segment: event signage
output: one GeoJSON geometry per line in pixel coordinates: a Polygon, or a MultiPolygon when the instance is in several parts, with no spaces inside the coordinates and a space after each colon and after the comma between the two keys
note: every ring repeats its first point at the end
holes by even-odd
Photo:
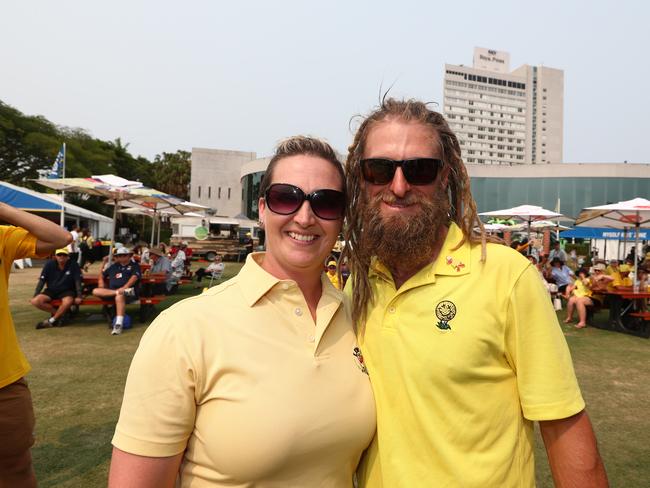
{"type": "Polygon", "coordinates": [[[473,68],[487,70],[502,73],[509,73],[510,71],[509,65],[510,61],[510,56],[508,52],[503,51],[499,51],[478,47],[474,48],[473,68]]]}

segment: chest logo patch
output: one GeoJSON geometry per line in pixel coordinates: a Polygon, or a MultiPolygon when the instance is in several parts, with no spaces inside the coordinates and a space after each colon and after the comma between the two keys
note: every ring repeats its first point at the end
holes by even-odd
{"type": "Polygon", "coordinates": [[[439,329],[444,330],[451,330],[450,321],[455,317],[457,309],[454,303],[448,300],[444,300],[439,302],[436,306],[435,311],[436,317],[440,320],[436,325],[439,329]]]}
{"type": "Polygon", "coordinates": [[[454,258],[450,256],[446,256],[446,263],[447,265],[452,267],[456,272],[460,272],[465,266],[463,262],[458,260],[454,260],[454,258]]]}
{"type": "Polygon", "coordinates": [[[353,355],[358,368],[364,373],[367,375],[368,373],[364,360],[362,353],[359,347],[355,347],[353,350],[353,355]]]}

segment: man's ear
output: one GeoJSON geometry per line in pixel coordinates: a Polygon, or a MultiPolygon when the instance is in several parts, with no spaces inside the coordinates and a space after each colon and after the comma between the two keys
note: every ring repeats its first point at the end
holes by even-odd
{"type": "Polygon", "coordinates": [[[258,200],[258,218],[261,224],[263,225],[265,219],[264,216],[266,209],[265,203],[265,199],[261,196],[258,200]]]}

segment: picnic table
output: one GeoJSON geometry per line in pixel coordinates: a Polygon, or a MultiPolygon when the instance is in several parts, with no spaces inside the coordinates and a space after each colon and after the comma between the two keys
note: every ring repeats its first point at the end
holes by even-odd
{"type": "Polygon", "coordinates": [[[632,287],[621,288],[604,291],[609,305],[609,313],[607,329],[617,331],[623,332],[647,338],[650,338],[650,313],[642,307],[642,300],[650,299],[650,291],[646,290],[642,291],[634,291],[632,287]]]}

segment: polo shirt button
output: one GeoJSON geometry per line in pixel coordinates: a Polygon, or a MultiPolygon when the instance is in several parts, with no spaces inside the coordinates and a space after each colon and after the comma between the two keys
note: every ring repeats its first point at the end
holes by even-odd
{"type": "Polygon", "coordinates": [[[390,307],[389,309],[389,313],[394,314],[396,310],[395,307],[390,307]]]}
{"type": "Polygon", "coordinates": [[[294,311],[295,315],[300,316],[302,315],[302,310],[300,308],[296,308],[294,311]]]}
{"type": "Polygon", "coordinates": [[[284,290],[288,290],[289,288],[289,284],[285,283],[282,284],[282,289],[284,290]]]}
{"type": "Polygon", "coordinates": [[[308,340],[310,343],[314,343],[315,339],[315,337],[314,336],[310,336],[308,339],[308,340]]]}

